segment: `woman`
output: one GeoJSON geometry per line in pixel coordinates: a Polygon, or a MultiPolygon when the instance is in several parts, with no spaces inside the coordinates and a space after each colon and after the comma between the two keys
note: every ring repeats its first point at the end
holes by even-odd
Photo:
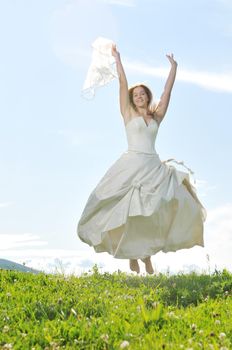
{"type": "Polygon", "coordinates": [[[152,103],[152,94],[149,88],[143,84],[138,84],[128,89],[127,80],[116,45],[112,45],[112,54],[115,59],[120,89],[120,109],[124,121],[128,144],[128,149],[108,170],[90,195],[78,224],[77,232],[81,240],[93,247],[96,252],[107,252],[116,258],[129,259],[129,266],[132,271],[140,272],[138,259],[142,260],[145,264],[146,271],[150,274],[155,273],[150,258],[159,251],[167,252],[192,247],[196,245],[203,246],[203,222],[205,218],[205,211],[197,197],[194,189],[190,182],[188,173],[180,171],[160,160],[154,146],[159,126],[165,115],[167,110],[173,85],[175,80],[177,64],[172,55],[167,55],[171,68],[162,94],[159,102],[156,107],[152,103]]]}

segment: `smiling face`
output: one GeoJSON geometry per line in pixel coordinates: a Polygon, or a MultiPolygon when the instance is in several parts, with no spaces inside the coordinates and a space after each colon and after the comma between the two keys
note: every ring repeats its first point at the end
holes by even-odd
{"type": "Polygon", "coordinates": [[[149,98],[145,90],[142,86],[137,86],[139,87],[135,87],[133,90],[132,96],[134,105],[138,108],[147,108],[147,107],[149,103],[149,98]]]}

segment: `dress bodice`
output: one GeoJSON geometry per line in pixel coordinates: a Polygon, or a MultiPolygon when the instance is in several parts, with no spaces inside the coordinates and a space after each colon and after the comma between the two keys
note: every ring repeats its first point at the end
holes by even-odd
{"type": "Polygon", "coordinates": [[[128,147],[128,151],[135,151],[139,152],[156,154],[155,147],[155,142],[158,131],[158,123],[153,119],[147,124],[142,116],[132,118],[126,125],[125,128],[127,137],[128,147]]]}

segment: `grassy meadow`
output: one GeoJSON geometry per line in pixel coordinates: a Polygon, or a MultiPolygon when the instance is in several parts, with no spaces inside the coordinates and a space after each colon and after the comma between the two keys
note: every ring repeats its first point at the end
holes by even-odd
{"type": "Polygon", "coordinates": [[[232,302],[231,298],[232,284],[232,274],[226,270],[214,272],[210,274],[198,274],[194,273],[173,275],[165,274],[160,274],[152,276],[137,276],[120,272],[114,273],[100,273],[96,265],[92,270],[78,277],[59,274],[37,274],[0,270],[0,349],[29,349],[33,350],[42,349],[79,349],[83,350],[106,349],[124,349],[128,350],[147,349],[152,350],[167,349],[180,349],[193,350],[197,349],[224,350],[232,349],[232,302]]]}

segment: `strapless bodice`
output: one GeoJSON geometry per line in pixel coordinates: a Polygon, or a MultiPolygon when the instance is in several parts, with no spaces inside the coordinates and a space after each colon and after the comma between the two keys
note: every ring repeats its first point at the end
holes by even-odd
{"type": "Polygon", "coordinates": [[[128,147],[128,151],[134,151],[152,154],[156,154],[155,147],[155,142],[158,131],[158,125],[157,121],[153,119],[147,124],[142,116],[132,118],[126,125],[125,128],[127,137],[128,147]]]}

